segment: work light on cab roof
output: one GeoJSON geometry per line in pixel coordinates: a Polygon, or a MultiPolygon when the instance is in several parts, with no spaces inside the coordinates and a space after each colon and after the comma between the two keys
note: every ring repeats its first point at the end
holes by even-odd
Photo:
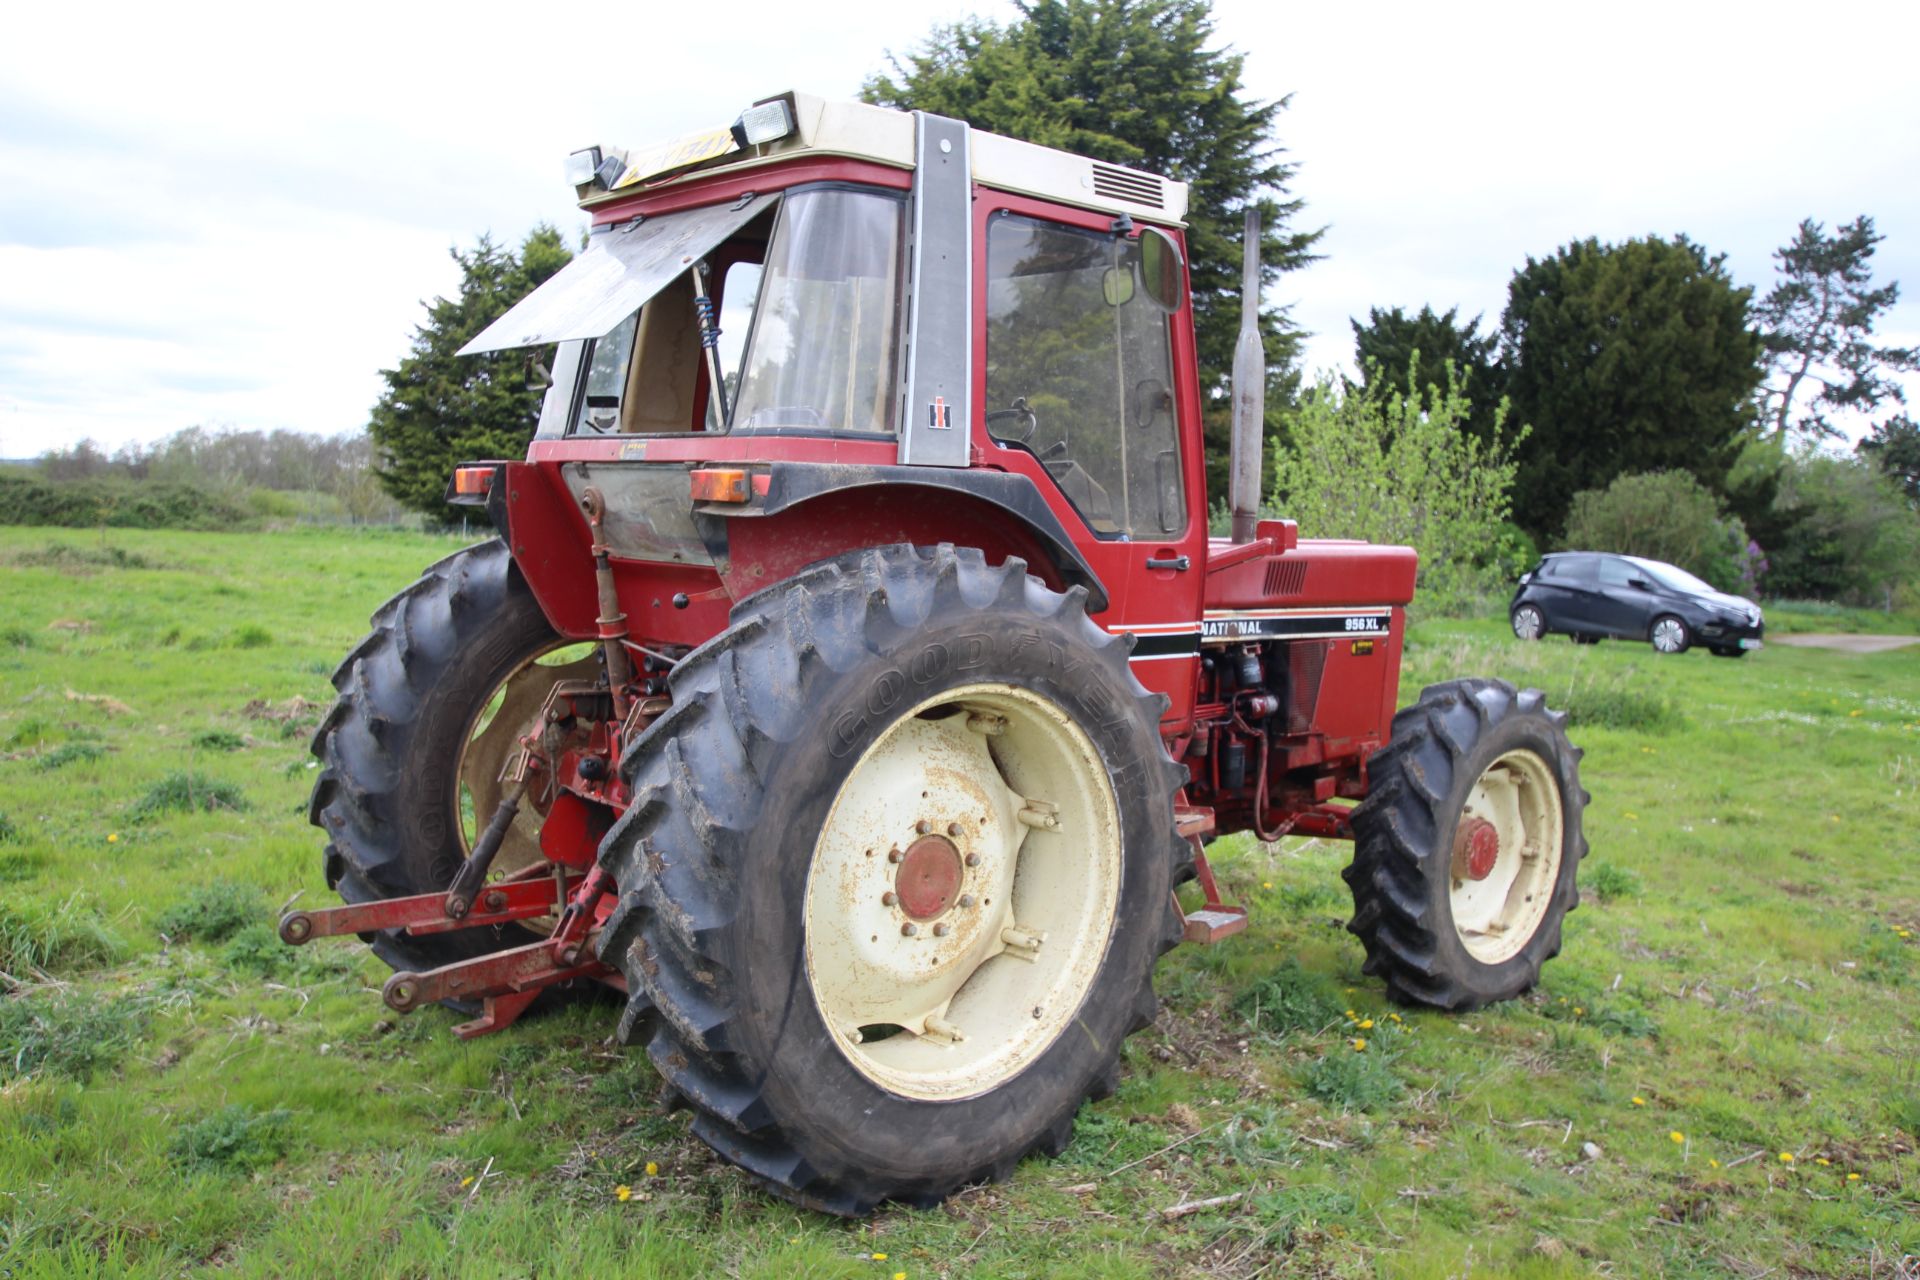
{"type": "Polygon", "coordinates": [[[455,471],[448,500],[483,507],[500,536],[441,561],[386,606],[334,678],[340,696],[318,735],[312,818],[327,834],[324,875],[349,905],[288,913],[285,941],[358,932],[395,968],[383,999],[401,1013],[438,1002],[471,1013],[462,1037],[502,1029],[549,989],[591,980],[621,992],[620,1039],[645,1049],[700,1138],[783,1196],[825,1211],[859,1215],[890,1199],[922,1206],[1066,1145],[1078,1104],[1115,1088],[1121,1041],[1155,1019],[1154,960],[1177,942],[1217,944],[1248,927],[1210,871],[1204,843],[1225,832],[1354,840],[1352,932],[1395,999],[1463,1010],[1524,992],[1557,949],[1583,845],[1577,755],[1539,693],[1487,678],[1437,684],[1396,713],[1413,550],[1310,536],[1260,511],[1259,225],[1246,218],[1243,356],[1236,364],[1231,538],[1212,537],[1186,251],[1187,186],[1161,176],[982,132],[956,120],[788,93],[758,101],[731,124],[633,152],[588,147],[567,164],[592,229],[585,251],[468,343],[466,353],[550,346],[553,376],[525,459],[473,460],[455,471]]]}

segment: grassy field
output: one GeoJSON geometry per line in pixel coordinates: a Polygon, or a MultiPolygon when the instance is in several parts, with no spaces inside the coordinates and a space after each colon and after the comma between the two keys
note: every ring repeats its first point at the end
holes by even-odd
{"type": "Polygon", "coordinates": [[[376,996],[385,971],[350,942],[283,951],[269,923],[289,898],[324,904],[317,833],[306,825],[307,739],[330,694],[326,676],[378,603],[455,543],[407,533],[152,534],[0,529],[0,548],[0,1043],[0,1276],[171,1275],[216,1268],[241,1275],[909,1277],[1382,1276],[1897,1276],[1920,1231],[1920,648],[1868,657],[1773,647],[1743,661],[1655,657],[1645,645],[1513,642],[1498,623],[1425,623],[1412,634],[1404,693],[1453,674],[1488,673],[1539,686],[1573,714],[1590,792],[1585,898],[1538,993],[1465,1018],[1393,1009],[1345,932],[1344,847],[1313,841],[1215,846],[1230,892],[1254,908],[1251,931],[1217,949],[1178,949],[1161,966],[1161,1020],[1130,1042],[1121,1092],[1084,1112],[1069,1152],[930,1212],[893,1211],[849,1225],[769,1200],[654,1109],[650,1068],[611,1042],[612,1007],[579,1003],[470,1044],[453,1040],[446,1011],[391,1016],[376,996]],[[1168,1220],[1169,1205],[1239,1193],[1232,1203],[1168,1220]]]}

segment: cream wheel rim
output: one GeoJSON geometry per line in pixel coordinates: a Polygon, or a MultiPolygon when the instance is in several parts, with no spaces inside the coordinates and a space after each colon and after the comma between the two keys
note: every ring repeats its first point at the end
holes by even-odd
{"type": "Polygon", "coordinates": [[[861,1074],[896,1095],[948,1101],[987,1093],[1031,1065],[1064,1031],[1078,1012],[1104,959],[1116,914],[1122,862],[1118,811],[1107,769],[1084,731],[1057,704],[1031,691],[993,682],[959,688],[922,703],[889,726],[858,760],[839,791],[815,845],[803,907],[805,966],[815,1001],[839,1049],[861,1074]]]}
{"type": "MultiPolygon", "coordinates": [[[[571,641],[560,641],[522,660],[492,691],[468,723],[457,762],[453,820],[464,857],[498,806],[505,789],[501,775],[554,685],[562,681],[591,681],[601,672],[595,645],[571,641]]],[[[538,841],[547,797],[533,796],[519,810],[492,865],[490,879],[498,880],[547,861],[538,841]]],[[[521,923],[541,932],[542,919],[521,923]]]]}
{"type": "Polygon", "coordinates": [[[1564,845],[1560,788],[1546,761],[1532,750],[1518,749],[1500,756],[1477,778],[1455,827],[1452,855],[1450,903],[1454,927],[1469,953],[1481,963],[1496,964],[1512,959],[1533,938],[1549,909],[1560,871],[1564,845]]]}

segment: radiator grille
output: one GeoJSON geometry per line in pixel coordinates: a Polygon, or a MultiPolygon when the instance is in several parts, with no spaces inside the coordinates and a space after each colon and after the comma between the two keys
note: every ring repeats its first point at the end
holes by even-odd
{"type": "Polygon", "coordinates": [[[1157,177],[1128,170],[1096,161],[1092,162],[1093,174],[1093,188],[1096,194],[1153,208],[1165,208],[1162,180],[1157,177]]]}
{"type": "Polygon", "coordinates": [[[1297,596],[1304,592],[1308,561],[1274,559],[1269,561],[1266,570],[1264,594],[1267,599],[1276,599],[1297,596]]]}
{"type": "Polygon", "coordinates": [[[1326,661],[1334,641],[1297,641],[1288,646],[1288,684],[1286,708],[1286,730],[1288,734],[1301,734],[1311,729],[1316,721],[1317,707],[1326,661]]]}

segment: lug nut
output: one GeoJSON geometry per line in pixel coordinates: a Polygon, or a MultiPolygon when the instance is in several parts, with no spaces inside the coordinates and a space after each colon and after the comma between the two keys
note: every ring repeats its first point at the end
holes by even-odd
{"type": "Polygon", "coordinates": [[[974,904],[975,898],[969,894],[963,894],[958,899],[956,905],[962,908],[971,908],[974,904]]]}
{"type": "Polygon", "coordinates": [[[904,854],[897,846],[889,850],[887,857],[889,862],[897,864],[902,861],[904,854]]]}
{"type": "Polygon", "coordinates": [[[950,931],[950,927],[945,923],[939,923],[934,926],[933,932],[936,937],[946,937],[950,931]]]}
{"type": "Polygon", "coordinates": [[[965,861],[966,866],[971,867],[977,867],[981,860],[980,854],[976,852],[966,854],[965,861]]]}
{"type": "Polygon", "coordinates": [[[1043,1016],[1043,1007],[1036,1006],[1031,1010],[1033,1019],[1041,1019],[1043,1016]]]}
{"type": "Polygon", "coordinates": [[[916,924],[909,922],[902,925],[901,930],[902,936],[909,937],[917,936],[918,928],[916,924]]]}
{"type": "Polygon", "coordinates": [[[920,835],[927,835],[931,830],[931,823],[925,820],[922,820],[916,823],[916,832],[920,835]]]}
{"type": "Polygon", "coordinates": [[[881,901],[883,905],[891,907],[897,904],[898,900],[897,893],[890,891],[883,893],[881,901]]]}
{"type": "Polygon", "coordinates": [[[947,828],[947,833],[948,837],[957,838],[963,835],[963,829],[960,823],[950,823],[947,828]]]}
{"type": "Polygon", "coordinates": [[[503,891],[493,889],[483,896],[483,907],[489,911],[501,911],[507,906],[507,898],[503,891]]]}

